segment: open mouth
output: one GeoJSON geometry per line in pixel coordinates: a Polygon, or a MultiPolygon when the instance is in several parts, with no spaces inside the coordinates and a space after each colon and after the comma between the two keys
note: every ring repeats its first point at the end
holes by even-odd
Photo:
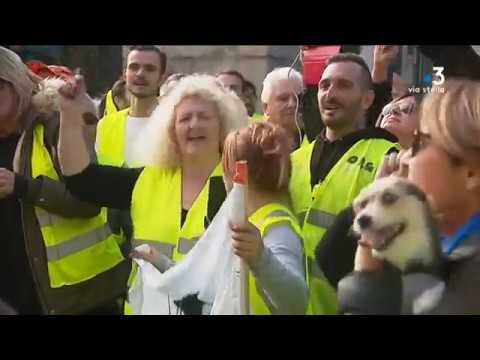
{"type": "Polygon", "coordinates": [[[373,231],[371,236],[372,238],[372,247],[378,251],[382,251],[386,249],[393,241],[396,237],[400,235],[405,231],[406,225],[403,221],[402,222],[387,226],[377,230],[373,231]]]}
{"type": "Polygon", "coordinates": [[[188,137],[187,140],[193,142],[198,141],[202,141],[206,139],[206,136],[190,136],[192,137],[188,137]]]}

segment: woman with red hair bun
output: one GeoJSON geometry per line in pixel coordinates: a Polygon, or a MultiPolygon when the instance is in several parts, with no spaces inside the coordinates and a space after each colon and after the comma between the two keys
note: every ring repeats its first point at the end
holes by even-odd
{"type": "Polygon", "coordinates": [[[248,164],[248,187],[246,203],[248,222],[244,225],[231,225],[233,251],[248,264],[250,269],[250,307],[253,314],[305,314],[308,300],[308,291],[305,279],[303,245],[301,231],[297,220],[291,211],[288,187],[291,169],[288,141],[286,134],[281,128],[266,122],[252,124],[248,127],[229,134],[225,140],[223,162],[225,183],[229,189],[233,178],[236,161],[246,160],[248,164]]]}

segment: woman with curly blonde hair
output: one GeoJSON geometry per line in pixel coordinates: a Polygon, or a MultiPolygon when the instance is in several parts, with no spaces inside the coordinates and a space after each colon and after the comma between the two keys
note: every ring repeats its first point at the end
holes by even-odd
{"type": "Polygon", "coordinates": [[[126,169],[89,164],[81,131],[84,124],[82,117],[85,99],[81,80],[76,86],[64,88],[61,104],[62,121],[59,151],[62,169],[69,189],[81,199],[110,208],[130,208],[134,231],[132,247],[147,243],[164,255],[161,269],[169,268],[171,262],[180,260],[192,248],[220,207],[226,195],[223,179],[223,170],[220,162],[225,138],[229,132],[247,125],[248,116],[241,100],[223,88],[214,77],[206,75],[191,75],[183,78],[162,101],[152,115],[139,144],[137,153],[138,161],[144,168],[126,169]]]}

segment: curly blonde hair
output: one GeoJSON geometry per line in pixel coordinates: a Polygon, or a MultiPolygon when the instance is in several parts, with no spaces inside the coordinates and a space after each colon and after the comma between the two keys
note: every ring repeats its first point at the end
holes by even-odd
{"type": "Polygon", "coordinates": [[[214,104],[218,111],[221,132],[219,150],[223,150],[223,143],[228,133],[248,125],[248,117],[246,109],[242,101],[233,92],[226,90],[215,77],[203,74],[194,74],[182,78],[178,83],[162,100],[152,114],[148,124],[139,136],[140,141],[137,145],[136,152],[136,158],[139,165],[145,166],[152,165],[162,167],[175,167],[181,165],[181,157],[179,153],[175,136],[175,119],[177,106],[186,98],[198,97],[214,104]]]}

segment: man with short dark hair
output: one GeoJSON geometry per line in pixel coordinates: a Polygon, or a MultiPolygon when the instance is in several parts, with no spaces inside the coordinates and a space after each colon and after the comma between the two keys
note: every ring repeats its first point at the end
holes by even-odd
{"type": "Polygon", "coordinates": [[[235,70],[227,70],[219,72],[216,76],[224,86],[226,88],[234,92],[241,98],[243,97],[243,89],[245,80],[242,74],[235,70]]]}
{"type": "Polygon", "coordinates": [[[309,314],[332,314],[336,312],[336,295],[334,290],[328,283],[313,259],[316,247],[329,227],[333,222],[337,214],[351,203],[360,190],[373,181],[384,155],[395,149],[396,138],[385,130],[378,128],[365,127],[366,114],[374,99],[374,93],[372,89],[372,80],[368,66],[360,56],[353,54],[340,54],[330,58],[318,86],[318,102],[322,120],[326,129],[310,144],[299,149],[292,154],[292,174],[290,182],[290,190],[294,212],[301,220],[303,230],[309,275],[310,299],[309,314]]]}
{"type": "Polygon", "coordinates": [[[147,123],[148,119],[158,103],[158,98],[159,89],[164,79],[166,67],[166,55],[155,46],[135,46],[130,49],[125,70],[123,75],[130,98],[130,107],[116,113],[106,116],[100,120],[97,130],[96,150],[100,163],[107,165],[122,166],[126,164],[131,165],[133,160],[133,146],[140,131],[147,123]]]}

